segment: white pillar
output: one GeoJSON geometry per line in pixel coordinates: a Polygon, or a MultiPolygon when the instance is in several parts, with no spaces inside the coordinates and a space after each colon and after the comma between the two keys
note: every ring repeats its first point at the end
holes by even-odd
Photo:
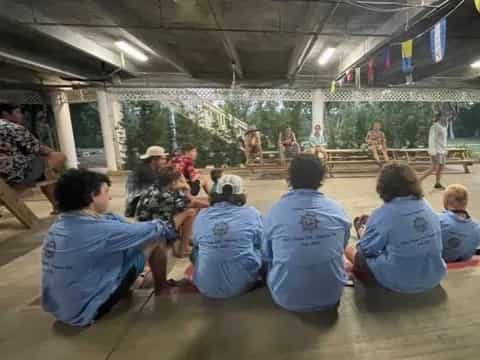
{"type": "Polygon", "coordinates": [[[112,114],[114,126],[114,140],[116,153],[117,167],[122,168],[125,162],[126,151],[126,147],[125,143],[126,137],[125,130],[121,124],[123,118],[122,105],[117,99],[117,98],[111,95],[107,95],[109,96],[112,107],[112,114]]]}
{"type": "Polygon", "coordinates": [[[313,132],[315,125],[319,124],[322,128],[322,134],[324,130],[324,116],[325,104],[323,95],[321,91],[317,89],[313,91],[312,96],[312,132],[313,132]]]}
{"type": "Polygon", "coordinates": [[[51,102],[55,120],[60,149],[67,158],[66,166],[69,168],[78,168],[78,163],[77,156],[72,124],[68,99],[65,93],[59,91],[51,93],[51,102]]]}
{"type": "Polygon", "coordinates": [[[100,119],[102,134],[103,141],[104,145],[104,150],[106,158],[108,171],[116,171],[118,170],[116,158],[116,154],[114,138],[114,123],[112,115],[112,108],[109,97],[105,91],[101,90],[102,91],[97,91],[97,96],[98,108],[100,119]]]}

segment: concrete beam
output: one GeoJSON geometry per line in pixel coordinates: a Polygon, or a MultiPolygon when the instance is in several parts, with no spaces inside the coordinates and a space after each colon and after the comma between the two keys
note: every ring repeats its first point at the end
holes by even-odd
{"type": "MultiPolygon", "coordinates": [[[[230,36],[226,31],[222,31],[222,42],[226,52],[231,61],[231,62],[235,64],[235,71],[239,78],[242,79],[244,78],[244,74],[243,69],[238,52],[237,51],[234,43],[230,36]]],[[[221,12],[215,0],[207,0],[209,8],[216,25],[219,29],[223,29],[225,26],[222,18],[220,14],[221,12]]]]}
{"type": "MultiPolygon", "coordinates": [[[[83,52],[106,63],[110,64],[127,72],[133,73],[137,71],[134,65],[128,61],[122,62],[120,53],[113,52],[99,45],[94,41],[76,32],[65,26],[55,25],[48,26],[42,25],[36,25],[34,21],[32,24],[26,26],[78,50],[83,52]]],[[[2,12],[1,17],[5,18],[13,22],[18,23],[20,19],[31,17],[31,9],[28,7],[17,2],[8,0],[0,0],[0,8],[9,10],[2,12]]],[[[42,15],[42,20],[54,23],[54,20],[48,18],[42,15]]]]}
{"type": "Polygon", "coordinates": [[[296,45],[289,60],[287,78],[293,80],[303,67],[307,59],[309,54],[325,25],[331,18],[341,2],[339,1],[328,9],[328,15],[322,18],[322,14],[324,13],[323,4],[319,2],[316,3],[310,2],[307,9],[307,16],[303,23],[308,30],[312,29],[314,34],[307,37],[303,36],[297,36],[296,45]],[[323,19],[320,22],[319,19],[323,19]]]}

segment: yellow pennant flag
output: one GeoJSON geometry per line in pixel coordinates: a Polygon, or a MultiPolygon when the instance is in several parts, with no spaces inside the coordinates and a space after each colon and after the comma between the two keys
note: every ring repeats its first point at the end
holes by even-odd
{"type": "Polygon", "coordinates": [[[480,13],[480,0],[474,0],[475,5],[477,9],[477,11],[479,11],[480,13]]]}
{"type": "MultiPolygon", "coordinates": [[[[404,42],[402,42],[402,57],[405,58],[411,58],[413,54],[413,40],[408,40],[404,42]]],[[[476,0],[479,1],[480,1],[480,0],[476,0]]]]}
{"type": "Polygon", "coordinates": [[[331,82],[331,86],[330,90],[331,94],[335,94],[336,92],[336,81],[334,80],[331,82]]]}

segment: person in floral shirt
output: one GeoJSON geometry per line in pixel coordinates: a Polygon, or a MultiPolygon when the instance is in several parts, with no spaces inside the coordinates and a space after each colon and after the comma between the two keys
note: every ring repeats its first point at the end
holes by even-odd
{"type": "MultiPolygon", "coordinates": [[[[36,182],[44,180],[63,168],[66,160],[66,158],[62,153],[56,152],[47,146],[41,144],[37,138],[23,125],[23,115],[19,106],[14,104],[0,104],[0,177],[10,185],[20,190],[33,186],[36,182]]],[[[42,190],[51,203],[54,204],[53,195],[53,186],[42,189],[42,190]]]]}
{"type": "Polygon", "coordinates": [[[171,223],[177,230],[180,240],[180,249],[174,247],[174,255],[178,257],[187,257],[191,251],[192,231],[193,222],[200,208],[209,206],[204,201],[195,199],[190,193],[190,188],[181,173],[172,166],[159,169],[159,174],[154,184],[144,191],[140,198],[136,209],[135,216],[138,221],[148,221],[158,219],[171,223]]]}

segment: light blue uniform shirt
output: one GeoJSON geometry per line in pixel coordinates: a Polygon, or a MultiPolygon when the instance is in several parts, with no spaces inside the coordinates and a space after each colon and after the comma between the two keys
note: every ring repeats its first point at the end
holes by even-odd
{"type": "Polygon", "coordinates": [[[322,310],[337,304],[343,292],[344,286],[347,282],[347,276],[344,269],[343,253],[350,236],[351,222],[342,208],[334,201],[315,190],[300,189],[288,192],[273,207],[264,218],[265,229],[262,244],[262,255],[269,268],[267,282],[274,301],[283,308],[293,311],[313,311],[322,310]]]}
{"type": "Polygon", "coordinates": [[[442,245],[440,223],[437,215],[425,200],[419,200],[413,197],[397,197],[374,211],[367,222],[364,237],[357,243],[357,247],[366,259],[367,264],[377,280],[382,286],[395,291],[407,293],[418,293],[437,286],[446,274],[446,265],[442,258],[442,245]]]}
{"type": "Polygon", "coordinates": [[[42,262],[42,293],[43,307],[45,311],[51,313],[59,320],[68,324],[81,326],[92,323],[99,308],[119,286],[122,280],[121,273],[124,260],[128,252],[136,249],[140,251],[143,243],[150,240],[159,240],[169,235],[168,231],[163,222],[158,221],[129,224],[120,216],[109,214],[99,217],[91,215],[76,213],[63,213],[51,227],[43,243],[42,262]]]}
{"type": "Polygon", "coordinates": [[[443,249],[443,257],[446,262],[463,261],[470,259],[475,253],[480,244],[480,225],[470,218],[462,218],[450,211],[445,211],[439,215],[442,233],[443,249]]]}
{"type": "Polygon", "coordinates": [[[226,298],[238,295],[249,290],[256,283],[261,264],[261,258],[259,249],[262,235],[263,226],[260,214],[255,208],[235,205],[222,201],[207,209],[201,211],[195,220],[193,227],[193,242],[198,249],[193,280],[200,292],[208,297],[217,298],[226,298]]]}
{"type": "Polygon", "coordinates": [[[317,136],[314,134],[312,134],[309,139],[311,146],[321,146],[325,145],[325,140],[323,134],[321,134],[318,136],[317,136]]]}

